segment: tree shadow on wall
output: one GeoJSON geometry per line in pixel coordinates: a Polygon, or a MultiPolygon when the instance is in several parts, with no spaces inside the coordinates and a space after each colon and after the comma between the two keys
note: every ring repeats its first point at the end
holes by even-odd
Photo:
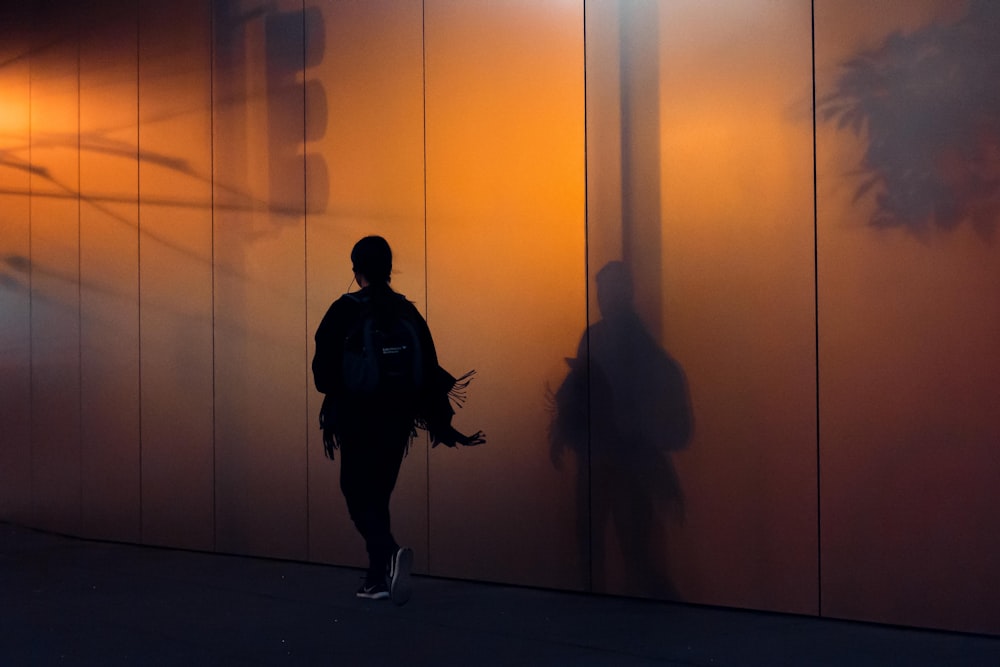
{"type": "Polygon", "coordinates": [[[613,569],[606,548],[617,540],[623,561],[625,590],[616,592],[661,598],[680,599],[668,568],[667,544],[672,532],[683,520],[684,497],[671,454],[687,446],[692,432],[692,418],[686,379],[681,366],[652,338],[633,307],[630,273],[622,262],[610,262],[597,273],[598,300],[602,318],[585,331],[575,358],[566,359],[570,369],[561,386],[549,396],[554,415],[550,430],[551,458],[557,469],[562,468],[564,452],[571,451],[576,463],[578,513],[577,537],[586,581],[589,577],[593,591],[609,592],[608,581],[613,569]]]}
{"type": "MultiPolygon", "coordinates": [[[[319,7],[283,12],[269,6],[246,14],[235,13],[236,3],[225,0],[216,6],[216,62],[210,63],[214,86],[211,106],[201,109],[184,105],[156,116],[144,115],[134,121],[154,128],[196,113],[226,119],[229,143],[216,146],[220,127],[213,127],[211,172],[196,169],[183,155],[152,151],[135,141],[113,138],[138,134],[135,125],[110,126],[88,131],[64,132],[47,130],[44,125],[36,125],[27,133],[0,135],[0,168],[26,173],[39,179],[40,189],[0,182],[0,194],[59,199],[78,199],[122,222],[134,225],[134,221],[112,211],[112,204],[135,204],[137,197],[124,196],[117,192],[81,191],[78,179],[59,179],[53,165],[38,162],[44,150],[71,149],[82,155],[119,159],[164,170],[158,177],[203,193],[207,184],[213,196],[196,196],[175,185],[176,197],[142,197],[145,206],[267,214],[270,227],[246,232],[252,237],[272,234],[276,228],[297,223],[305,215],[318,215],[328,210],[329,180],[325,159],[317,152],[302,153],[327,133],[327,97],[321,81],[304,73],[322,62],[325,55],[325,22],[319,7]],[[233,165],[227,151],[240,155],[249,143],[267,148],[266,185],[248,183],[259,166],[244,159],[233,165]],[[266,118],[264,140],[245,122],[255,104],[266,118]],[[246,62],[248,50],[265,63],[264,72],[256,71],[246,62]],[[305,194],[303,179],[307,180],[310,190],[305,194]]],[[[62,64],[80,69],[79,36],[95,28],[91,23],[108,19],[102,14],[82,18],[77,26],[71,14],[50,3],[38,3],[14,16],[24,23],[10,23],[5,27],[31,32],[36,43],[0,62],[0,68],[51,58],[51,52],[71,48],[76,61],[62,64]]],[[[147,73],[141,85],[163,94],[172,93],[170,67],[153,60],[143,60],[147,73]]],[[[121,81],[80,82],[78,70],[70,78],[90,98],[112,83],[133,84],[134,66],[121,68],[121,81]]],[[[110,97],[102,102],[110,107],[135,108],[136,100],[110,97]]],[[[56,89],[61,81],[52,78],[45,85],[56,89]]],[[[91,51],[90,58],[115,56],[91,51]]],[[[40,66],[38,78],[47,72],[40,66]]]]}
{"type": "Polygon", "coordinates": [[[820,120],[867,138],[867,146],[859,166],[861,181],[855,194],[855,202],[868,194],[875,195],[876,209],[868,223],[878,228],[903,228],[919,234],[934,228],[948,230],[968,222],[985,240],[993,239],[1000,213],[1000,72],[1000,3],[990,0],[970,0],[966,14],[953,23],[929,25],[909,34],[892,33],[876,48],[863,52],[843,63],[832,93],[818,100],[817,107],[820,120]]]}

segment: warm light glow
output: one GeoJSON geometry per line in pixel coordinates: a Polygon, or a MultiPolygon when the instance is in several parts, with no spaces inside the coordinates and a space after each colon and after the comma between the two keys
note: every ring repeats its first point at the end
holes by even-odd
{"type": "Polygon", "coordinates": [[[338,465],[325,460],[316,418],[322,398],[309,383],[312,337],[327,308],[351,283],[349,248],[363,234],[384,234],[395,249],[393,285],[426,312],[441,363],[454,374],[478,370],[457,427],[487,432],[488,444],[472,451],[413,446],[397,485],[392,528],[433,574],[980,632],[1000,630],[1000,531],[995,530],[1000,361],[1000,117],[995,86],[1000,5],[992,0],[767,0],[610,0],[551,2],[460,0],[90,2],[55,0],[0,8],[0,512],[0,517],[90,537],[355,565],[365,560],[337,487],[338,465]],[[552,437],[560,406],[572,427],[562,441],[552,437]]]}
{"type": "Polygon", "coordinates": [[[7,135],[14,132],[19,128],[18,117],[13,104],[3,97],[0,97],[0,136],[4,142],[7,135]]]}

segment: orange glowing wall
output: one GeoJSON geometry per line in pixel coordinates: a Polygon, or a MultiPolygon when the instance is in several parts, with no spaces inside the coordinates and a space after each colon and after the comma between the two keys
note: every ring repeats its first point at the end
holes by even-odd
{"type": "Polygon", "coordinates": [[[473,367],[480,373],[459,422],[486,431],[491,444],[475,451],[432,451],[429,481],[430,533],[434,573],[571,588],[580,586],[576,567],[575,524],[571,478],[550,466],[546,434],[550,417],[545,389],[558,381],[563,362],[585,322],[585,267],[584,58],[582,5],[572,2],[468,3],[455,0],[425,4],[427,274],[429,324],[436,333],[443,364],[460,374],[473,367]]]}
{"type": "Polygon", "coordinates": [[[31,463],[30,486],[34,521],[56,530],[75,531],[81,529],[84,499],[81,476],[83,456],[81,432],[81,288],[79,169],[80,102],[79,53],[75,11],[37,14],[30,41],[29,80],[29,165],[45,165],[29,172],[29,255],[9,258],[30,281],[30,421],[31,463]]]}
{"type": "Polygon", "coordinates": [[[1000,247],[997,243],[1000,110],[992,81],[998,56],[993,37],[1000,19],[994,3],[925,1],[879,7],[861,2],[817,2],[817,86],[819,97],[865,118],[857,135],[836,128],[836,121],[820,125],[817,136],[820,439],[823,610],[832,615],[996,633],[1000,604],[1000,534],[995,513],[1000,466],[1000,297],[1000,247]],[[868,59],[854,64],[867,76],[846,79],[843,64],[860,52],[868,59]],[[860,189],[874,175],[881,179],[871,191],[860,189]],[[899,114],[887,122],[883,109],[899,114]]]}
{"type": "MultiPolygon", "coordinates": [[[[381,234],[391,241],[394,253],[393,287],[413,301],[426,314],[425,216],[424,197],[423,42],[420,3],[377,2],[326,3],[312,8],[325,38],[307,47],[317,61],[304,78],[314,84],[306,89],[307,123],[325,128],[311,133],[305,160],[322,185],[308,184],[307,193],[320,193],[308,205],[306,259],[307,283],[307,335],[310,340],[331,302],[348,289],[353,279],[349,255],[354,242],[366,234],[381,234]]],[[[323,396],[308,388],[309,558],[358,565],[366,563],[339,490],[339,466],[325,459],[316,419],[323,396]]],[[[427,572],[430,552],[428,540],[428,450],[422,438],[408,453],[393,496],[393,530],[398,540],[414,546],[417,570],[427,572]]]]}
{"type": "Polygon", "coordinates": [[[137,48],[137,19],[135,5],[127,2],[98,3],[83,14],[79,38],[79,191],[80,433],[81,528],[84,533],[112,539],[138,540],[141,535],[141,450],[134,445],[140,441],[140,360],[138,199],[139,171],[136,156],[137,136],[136,107],[116,102],[138,99],[137,48]]]}
{"type": "MultiPolygon", "coordinates": [[[[30,521],[31,486],[31,366],[30,277],[28,261],[31,246],[30,231],[30,165],[28,148],[30,144],[30,69],[26,55],[30,50],[30,35],[23,29],[12,35],[6,28],[0,45],[0,90],[5,91],[0,98],[0,231],[0,248],[3,264],[0,268],[0,472],[0,516],[19,521],[30,521]]],[[[5,7],[0,13],[0,26],[22,27],[28,24],[27,6],[16,8],[5,7]]]]}
{"type": "Polygon", "coordinates": [[[611,388],[591,396],[595,420],[633,423],[644,418],[626,407],[658,392],[675,422],[653,422],[642,432],[617,426],[628,435],[592,435],[592,447],[610,448],[606,463],[592,465],[590,484],[606,499],[589,501],[607,515],[592,522],[595,551],[594,574],[610,592],[640,594],[653,582],[677,597],[719,604],[769,607],[814,614],[817,610],[816,557],[817,548],[815,354],[810,96],[810,6],[796,0],[758,5],[696,1],[588,3],[588,208],[591,347],[591,364],[605,365],[611,388]],[[615,335],[614,348],[640,348],[639,335],[614,330],[616,316],[600,300],[601,270],[618,259],[630,267],[636,313],[659,347],[630,358],[593,337],[615,335]],[[636,369],[615,386],[615,368],[630,363],[636,369]],[[630,523],[621,496],[643,509],[630,523]],[[665,364],[663,354],[675,367],[643,374],[643,367],[665,364]],[[643,448],[671,446],[677,450],[654,457],[643,448]],[[668,392],[657,386],[670,382],[687,389],[668,392]]]}
{"type": "Polygon", "coordinates": [[[430,449],[422,436],[409,451],[394,497],[394,533],[417,550],[416,570],[426,574],[971,631],[1000,633],[1000,541],[995,519],[1000,365],[1000,263],[997,252],[1000,105],[990,85],[1000,15],[987,0],[890,2],[675,0],[233,0],[145,1],[15,3],[0,16],[0,519],[87,537],[358,566],[365,558],[338,489],[339,464],[324,459],[310,372],[313,333],[328,307],[351,283],[349,248],[363,234],[384,234],[396,252],[392,284],[426,314],[445,368],[478,372],[456,426],[489,436],[479,449],[430,449]]]}
{"type": "Polygon", "coordinates": [[[214,351],[215,335],[213,301],[212,55],[211,7],[197,0],[166,3],[141,3],[138,19],[138,183],[138,211],[140,391],[142,542],[211,550],[215,545],[214,351]]]}

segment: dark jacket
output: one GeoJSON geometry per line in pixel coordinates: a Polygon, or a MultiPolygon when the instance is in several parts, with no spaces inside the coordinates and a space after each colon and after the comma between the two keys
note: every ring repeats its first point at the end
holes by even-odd
{"type": "Polygon", "coordinates": [[[343,295],[330,306],[315,334],[315,354],[312,365],[315,387],[325,396],[321,417],[321,424],[328,449],[336,446],[344,434],[362,430],[374,420],[398,420],[407,422],[413,427],[427,428],[433,439],[448,432],[454,412],[448,395],[456,385],[456,379],[439,366],[433,340],[426,322],[414,305],[386,285],[371,285],[351,295],[343,295]],[[343,375],[344,341],[359,325],[368,302],[378,313],[404,315],[415,325],[420,343],[423,381],[417,395],[410,400],[381,396],[360,396],[347,390],[343,375]]]}

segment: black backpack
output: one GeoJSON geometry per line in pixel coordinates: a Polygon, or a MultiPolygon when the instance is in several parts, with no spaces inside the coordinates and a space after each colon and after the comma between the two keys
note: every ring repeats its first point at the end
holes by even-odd
{"type": "Polygon", "coordinates": [[[408,305],[401,296],[400,302],[387,309],[376,309],[368,298],[350,293],[345,295],[361,305],[361,315],[358,322],[345,337],[343,361],[343,375],[345,387],[350,393],[361,396],[388,395],[398,397],[412,397],[423,386],[423,368],[420,339],[417,326],[410,315],[408,305]]]}

